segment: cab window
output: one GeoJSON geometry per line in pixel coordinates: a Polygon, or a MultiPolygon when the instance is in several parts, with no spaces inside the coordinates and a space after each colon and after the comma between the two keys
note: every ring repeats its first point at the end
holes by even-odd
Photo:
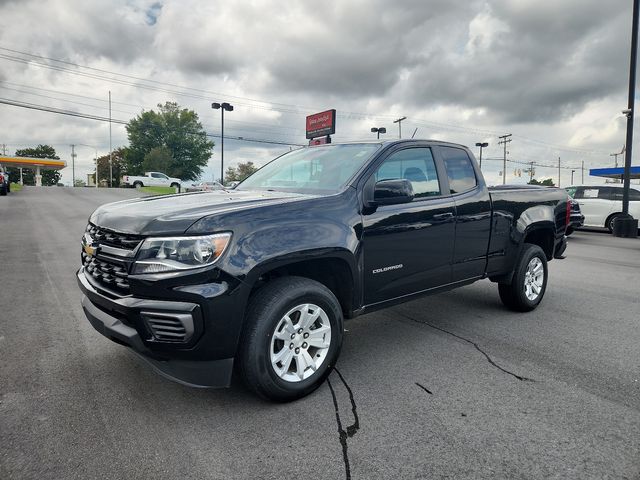
{"type": "Polygon", "coordinates": [[[415,198],[422,198],[441,195],[441,191],[434,160],[430,148],[418,147],[401,150],[390,155],[380,166],[375,174],[375,178],[376,182],[381,180],[400,179],[404,178],[410,181],[412,185],[415,198]]]}
{"type": "Polygon", "coordinates": [[[462,193],[473,189],[477,184],[477,180],[471,160],[465,151],[459,148],[447,147],[440,147],[444,162],[445,167],[449,181],[450,193],[453,194],[462,193]]]}

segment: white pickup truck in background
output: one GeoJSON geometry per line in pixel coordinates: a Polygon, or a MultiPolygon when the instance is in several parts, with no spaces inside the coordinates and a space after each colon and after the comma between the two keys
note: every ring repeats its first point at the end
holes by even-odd
{"type": "Polygon", "coordinates": [[[133,176],[125,175],[122,179],[122,184],[125,186],[141,187],[146,186],[162,186],[178,188],[182,187],[182,180],[175,178],[169,177],[163,173],[159,172],[145,172],[145,176],[133,176]]]}

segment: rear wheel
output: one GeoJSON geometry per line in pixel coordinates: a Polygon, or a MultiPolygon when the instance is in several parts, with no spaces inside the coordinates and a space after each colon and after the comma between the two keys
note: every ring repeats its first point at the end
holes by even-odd
{"type": "Polygon", "coordinates": [[[546,256],[544,252],[539,246],[531,244],[525,244],[520,257],[518,261],[510,284],[502,283],[499,284],[499,295],[504,305],[513,310],[524,312],[533,310],[538,306],[542,299],[546,290],[548,272],[546,256]]]}
{"type": "Polygon", "coordinates": [[[133,187],[136,188],[138,188],[143,187],[143,183],[139,181],[137,181],[133,183],[133,187]]]}
{"type": "Polygon", "coordinates": [[[616,219],[617,218],[623,215],[619,213],[618,213],[611,215],[607,220],[605,226],[608,229],[610,233],[613,233],[613,224],[616,219]]]}
{"type": "Polygon", "coordinates": [[[318,282],[300,277],[284,277],[272,281],[257,292],[250,302],[247,312],[245,328],[239,354],[240,372],[246,385],[263,398],[278,401],[292,401],[313,392],[328,376],[338,357],[341,347],[343,328],[343,318],[339,302],[330,290],[318,282]]]}
{"type": "Polygon", "coordinates": [[[574,231],[574,228],[570,226],[568,227],[567,228],[565,234],[566,236],[570,236],[574,231]]]}
{"type": "Polygon", "coordinates": [[[7,194],[7,189],[6,184],[2,184],[4,185],[0,186],[0,196],[6,196],[7,194]]]}

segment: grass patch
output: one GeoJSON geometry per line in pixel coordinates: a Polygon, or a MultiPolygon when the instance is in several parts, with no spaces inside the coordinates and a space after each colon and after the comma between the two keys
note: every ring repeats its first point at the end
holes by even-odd
{"type": "Polygon", "coordinates": [[[11,182],[10,187],[11,192],[17,192],[21,191],[22,187],[22,185],[18,183],[11,182]]]}
{"type": "Polygon", "coordinates": [[[176,189],[172,187],[150,186],[142,187],[139,190],[146,193],[157,195],[176,194],[176,189]]]}

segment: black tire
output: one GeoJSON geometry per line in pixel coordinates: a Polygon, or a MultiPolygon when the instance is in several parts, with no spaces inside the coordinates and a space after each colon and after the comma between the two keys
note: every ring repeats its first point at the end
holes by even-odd
{"type": "Polygon", "coordinates": [[[134,188],[143,187],[143,183],[139,181],[135,181],[133,184],[133,186],[134,188]]]}
{"type": "Polygon", "coordinates": [[[565,234],[566,236],[570,236],[573,232],[574,234],[574,228],[570,226],[568,227],[567,228],[565,234]]]}
{"type": "Polygon", "coordinates": [[[611,234],[612,232],[613,234],[613,222],[614,222],[616,218],[620,217],[623,214],[619,213],[617,213],[612,215],[608,218],[606,223],[605,226],[611,234]]]}
{"type": "Polygon", "coordinates": [[[239,372],[247,387],[265,399],[282,402],[291,401],[306,396],[320,386],[331,372],[339,355],[343,333],[343,317],[340,305],[333,293],[321,283],[303,277],[283,277],[271,281],[255,293],[249,303],[245,319],[245,323],[238,356],[239,372]],[[308,378],[296,382],[284,380],[277,374],[271,362],[270,354],[272,346],[271,341],[276,328],[286,313],[294,307],[311,302],[320,307],[327,315],[331,329],[331,342],[323,362],[308,378]]]}
{"type": "Polygon", "coordinates": [[[6,196],[7,194],[7,189],[6,185],[4,185],[0,187],[0,196],[6,196]]]}
{"type": "Polygon", "coordinates": [[[542,299],[546,290],[548,278],[547,258],[543,250],[537,245],[525,243],[520,256],[517,262],[513,277],[510,284],[502,283],[498,284],[500,298],[505,306],[512,310],[522,312],[532,311],[538,306],[542,299]],[[529,299],[526,294],[526,290],[527,270],[530,263],[535,257],[541,261],[544,275],[540,292],[535,299],[529,299]]]}
{"type": "Polygon", "coordinates": [[[174,182],[175,183],[173,183],[169,186],[172,188],[180,188],[180,185],[179,184],[174,182]]]}
{"type": "Polygon", "coordinates": [[[7,184],[7,193],[10,193],[11,192],[10,185],[12,184],[8,183],[7,184]]]}

